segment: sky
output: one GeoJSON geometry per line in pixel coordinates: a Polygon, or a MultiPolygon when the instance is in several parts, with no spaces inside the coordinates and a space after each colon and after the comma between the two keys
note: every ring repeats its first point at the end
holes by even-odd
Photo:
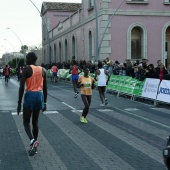
{"type": "Polygon", "coordinates": [[[42,39],[42,31],[41,24],[42,22],[39,11],[34,7],[36,6],[39,10],[40,11],[41,11],[41,7],[43,2],[64,2],[81,3],[81,0],[31,0],[0,0],[1,7],[0,14],[0,59],[4,53],[11,52],[19,52],[21,48],[21,44],[26,45],[29,47],[41,47],[42,39]],[[36,5],[34,6],[31,2],[31,1],[36,5]]]}

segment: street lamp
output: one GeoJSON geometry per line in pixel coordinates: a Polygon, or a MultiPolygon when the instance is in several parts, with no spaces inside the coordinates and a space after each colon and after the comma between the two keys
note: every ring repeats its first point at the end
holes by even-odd
{"type": "Polygon", "coordinates": [[[14,53],[15,51],[14,46],[6,39],[3,39],[8,42],[13,49],[14,53]]]}
{"type": "MultiPolygon", "coordinates": [[[[14,34],[18,39],[20,41],[21,44],[21,48],[24,51],[24,59],[25,59],[25,50],[22,42],[19,37],[12,29],[8,27],[6,29],[8,29],[11,30],[12,33],[14,34]]],[[[25,61],[26,62],[26,60],[25,61]]],[[[17,60],[17,59],[16,59],[17,60]]],[[[16,62],[17,62],[17,61],[16,62]]],[[[18,62],[19,63],[19,62],[18,62]]],[[[25,63],[26,64],[26,63],[25,63]]],[[[17,65],[16,66],[17,66],[17,65]]]]}
{"type": "Polygon", "coordinates": [[[40,11],[37,7],[32,1],[32,0],[29,1],[34,5],[34,6],[40,14],[40,15],[42,18],[46,28],[47,32],[47,37],[48,49],[47,47],[48,57],[49,63],[51,63],[50,50],[50,44],[49,31],[47,24],[43,16],[42,16],[40,11]]]}
{"type": "Polygon", "coordinates": [[[98,61],[99,50],[98,47],[98,14],[97,9],[96,0],[94,0],[95,16],[96,26],[96,47],[95,54],[96,52],[95,57],[95,61],[98,61]]]}
{"type": "Polygon", "coordinates": [[[20,39],[18,35],[10,28],[7,27],[6,29],[12,30],[10,31],[13,32],[16,37],[17,37],[21,44],[22,47],[23,45],[23,44],[20,39]]]}

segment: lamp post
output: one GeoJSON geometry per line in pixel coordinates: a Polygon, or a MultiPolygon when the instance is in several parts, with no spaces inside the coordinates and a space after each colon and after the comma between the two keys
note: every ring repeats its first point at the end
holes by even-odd
{"type": "Polygon", "coordinates": [[[22,47],[23,45],[23,44],[19,37],[11,28],[7,27],[6,29],[12,30],[10,31],[14,33],[13,34],[17,37],[21,44],[22,47]]]}
{"type": "Polygon", "coordinates": [[[96,47],[95,54],[96,52],[95,57],[95,61],[98,61],[99,50],[98,45],[98,14],[97,9],[96,0],[94,0],[95,16],[96,26],[96,47]]]}
{"type": "MultiPolygon", "coordinates": [[[[3,39],[6,41],[10,44],[13,49],[14,52],[16,52],[13,45],[6,39],[3,39]]],[[[20,59],[17,63],[17,56],[16,58],[16,67],[17,69],[20,59]]]]}
{"type": "Polygon", "coordinates": [[[40,15],[42,18],[46,28],[47,32],[47,41],[48,47],[47,45],[48,49],[47,47],[48,59],[50,65],[51,62],[50,49],[50,44],[49,31],[47,24],[43,16],[42,16],[40,11],[37,7],[32,1],[32,0],[29,1],[34,5],[34,6],[40,14],[40,15]]]}
{"type": "MultiPolygon", "coordinates": [[[[11,32],[17,37],[21,44],[21,49],[24,47],[22,42],[18,35],[10,28],[9,27],[5,28],[11,30],[11,32]]],[[[24,51],[24,60],[25,58],[25,49],[23,49],[24,51]]],[[[25,62],[26,62],[26,61],[25,60],[25,62]]],[[[17,65],[16,66],[17,68],[17,65]]]]}
{"type": "Polygon", "coordinates": [[[13,49],[14,53],[15,51],[14,46],[6,39],[3,39],[8,42],[13,49]]]}
{"type": "Polygon", "coordinates": [[[94,0],[95,15],[96,17],[96,49],[97,47],[96,56],[97,60],[100,52],[101,45],[104,38],[104,36],[111,21],[114,16],[118,10],[125,0],[122,0],[119,5],[116,9],[114,13],[112,15],[108,23],[107,24],[107,25],[103,33],[100,41],[99,46],[98,45],[98,15],[96,3],[96,0],[94,0]]]}

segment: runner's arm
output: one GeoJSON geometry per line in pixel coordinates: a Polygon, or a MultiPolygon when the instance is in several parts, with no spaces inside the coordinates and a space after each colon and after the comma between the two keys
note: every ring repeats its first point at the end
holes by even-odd
{"type": "Polygon", "coordinates": [[[42,67],[43,71],[43,80],[44,78],[43,83],[43,91],[44,99],[44,103],[48,102],[47,101],[47,85],[46,74],[46,70],[43,68],[42,67]]]}
{"type": "Polygon", "coordinates": [[[105,69],[105,73],[107,76],[107,80],[106,84],[108,85],[109,79],[110,81],[110,76],[106,70],[105,69]]]}
{"type": "Polygon", "coordinates": [[[25,68],[24,70],[23,68],[22,76],[20,81],[19,94],[18,100],[18,104],[21,104],[22,102],[22,100],[24,92],[25,85],[26,77],[26,70],[28,68],[25,68]]]}

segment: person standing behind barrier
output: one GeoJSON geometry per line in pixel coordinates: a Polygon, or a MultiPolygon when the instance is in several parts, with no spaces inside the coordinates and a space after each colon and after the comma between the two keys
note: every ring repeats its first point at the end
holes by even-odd
{"type": "Polygon", "coordinates": [[[8,66],[7,64],[4,70],[5,81],[5,85],[8,85],[8,82],[10,74],[10,68],[8,66]]]}
{"type": "Polygon", "coordinates": [[[84,123],[88,123],[87,119],[86,119],[89,109],[91,102],[92,93],[92,89],[94,89],[94,80],[91,76],[87,75],[89,74],[89,70],[87,66],[85,66],[83,70],[84,70],[84,75],[80,77],[79,77],[77,85],[78,88],[81,88],[81,97],[85,107],[84,107],[81,118],[80,117],[80,122],[84,123]]]}
{"type": "Polygon", "coordinates": [[[110,77],[107,71],[102,68],[102,66],[103,66],[101,62],[99,62],[98,65],[98,69],[96,71],[94,79],[97,81],[98,81],[98,89],[100,98],[102,103],[101,102],[101,106],[107,105],[108,103],[106,96],[105,98],[106,85],[108,84],[110,77]],[[106,82],[106,76],[108,77],[106,82]]]}
{"type": "Polygon", "coordinates": [[[159,67],[156,68],[156,78],[160,79],[160,81],[162,81],[164,77],[165,74],[168,74],[168,72],[165,68],[163,64],[164,63],[159,63],[159,67]]]}
{"type": "Polygon", "coordinates": [[[58,69],[55,63],[52,67],[51,72],[52,70],[52,81],[55,82],[56,82],[57,78],[57,75],[58,69]]]}
{"type": "Polygon", "coordinates": [[[38,121],[40,110],[44,111],[46,110],[47,94],[47,93],[46,73],[45,69],[40,66],[35,66],[35,63],[37,59],[37,56],[32,52],[31,52],[26,55],[26,60],[27,66],[23,69],[22,76],[21,81],[20,79],[19,95],[17,111],[18,115],[20,114],[21,108],[22,99],[24,92],[25,82],[26,84],[23,107],[23,122],[25,130],[30,140],[30,143],[29,156],[33,156],[37,152],[37,148],[39,144],[37,140],[38,136],[38,121]],[[31,133],[30,121],[32,115],[32,126],[33,128],[31,133]]]}
{"type": "Polygon", "coordinates": [[[156,78],[156,72],[153,64],[149,64],[148,67],[148,72],[146,72],[145,77],[148,78],[156,78]]]}
{"type": "Polygon", "coordinates": [[[69,74],[70,72],[72,75],[72,81],[73,87],[75,94],[75,96],[73,97],[77,98],[79,93],[77,89],[77,84],[79,76],[79,74],[78,70],[82,71],[82,70],[78,65],[77,67],[76,62],[74,59],[72,62],[72,66],[70,68],[69,74]]]}

